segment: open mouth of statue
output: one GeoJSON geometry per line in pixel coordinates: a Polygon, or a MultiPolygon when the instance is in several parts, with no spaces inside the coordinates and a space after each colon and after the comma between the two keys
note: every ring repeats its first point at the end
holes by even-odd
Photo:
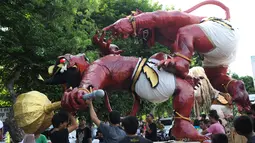
{"type": "MultiPolygon", "coordinates": [[[[59,64],[50,66],[48,69],[48,74],[53,76],[58,73],[58,72],[63,73],[69,68],[68,65],[69,65],[69,61],[64,58],[62,58],[59,60],[59,64]]],[[[75,64],[73,67],[77,67],[75,64]]]]}

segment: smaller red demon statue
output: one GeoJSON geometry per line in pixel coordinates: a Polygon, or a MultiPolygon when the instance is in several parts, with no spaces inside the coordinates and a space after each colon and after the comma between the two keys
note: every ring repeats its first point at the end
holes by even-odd
{"type": "Polygon", "coordinates": [[[205,70],[206,74],[214,88],[224,93],[229,93],[232,97],[233,101],[242,101],[242,106],[238,106],[239,111],[250,110],[250,103],[244,83],[240,80],[233,79],[227,75],[228,65],[235,59],[237,46],[239,39],[238,29],[233,26],[229,23],[230,15],[228,7],[216,0],[207,0],[183,12],[179,11],[167,11],[143,12],[139,11],[125,18],[120,19],[113,24],[103,29],[105,31],[111,31],[113,35],[125,38],[133,35],[141,39],[150,46],[153,46],[157,42],[171,48],[172,56],[157,63],[159,67],[161,67],[166,71],[171,72],[182,78],[186,78],[188,73],[192,56],[195,51],[199,53],[203,59],[203,67],[205,70]],[[226,19],[214,18],[209,18],[205,19],[205,17],[197,16],[189,14],[191,12],[201,6],[208,4],[213,4],[221,7],[226,13],[226,19]]]}
{"type": "MultiPolygon", "coordinates": [[[[82,77],[79,87],[66,90],[62,99],[62,107],[72,111],[75,111],[87,107],[86,102],[82,99],[82,95],[87,94],[92,88],[93,90],[102,89],[107,91],[118,90],[124,90],[131,91],[135,99],[131,114],[135,115],[139,108],[140,98],[147,100],[154,103],[160,103],[168,100],[170,96],[173,96],[173,105],[175,116],[175,122],[172,131],[173,135],[179,140],[202,141],[206,138],[198,134],[197,130],[194,128],[189,119],[194,102],[194,87],[198,85],[200,79],[196,78],[188,78],[186,79],[180,78],[171,73],[158,69],[157,64],[161,61],[169,58],[169,55],[162,53],[157,53],[148,59],[142,58],[121,56],[118,54],[111,54],[103,57],[86,66],[87,67],[82,77]]],[[[114,53],[121,53],[117,46],[104,41],[103,34],[99,40],[96,35],[93,39],[94,43],[99,45],[102,52],[102,54],[107,53],[111,53],[110,50],[114,53]]],[[[68,66],[62,66],[58,71],[64,70],[66,73],[65,67],[70,67],[67,59],[64,57],[59,59],[59,61],[65,61],[68,66]]],[[[71,66],[75,68],[75,65],[71,66]]]]}

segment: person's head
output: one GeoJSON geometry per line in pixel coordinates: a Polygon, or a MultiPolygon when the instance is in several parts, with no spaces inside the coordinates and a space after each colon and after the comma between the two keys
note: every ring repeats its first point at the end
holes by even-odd
{"type": "Polygon", "coordinates": [[[209,117],[209,119],[211,123],[215,123],[219,121],[219,115],[218,115],[216,110],[210,110],[208,115],[209,117]]]}
{"type": "Polygon", "coordinates": [[[200,115],[201,119],[201,120],[205,120],[206,118],[206,114],[202,114],[200,115]]]}
{"type": "Polygon", "coordinates": [[[124,118],[122,122],[122,124],[124,127],[125,132],[130,135],[132,135],[136,134],[138,127],[139,124],[138,121],[137,117],[133,116],[129,116],[125,118],[124,118]]]}
{"type": "Polygon", "coordinates": [[[147,114],[146,119],[146,121],[151,123],[151,121],[152,123],[154,118],[153,114],[147,114]]]}
{"type": "Polygon", "coordinates": [[[116,124],[120,124],[120,113],[117,111],[111,111],[109,114],[109,119],[111,124],[116,125],[116,124]]]}
{"type": "Polygon", "coordinates": [[[212,141],[212,143],[228,143],[228,137],[224,134],[213,134],[211,139],[212,141]]]}
{"type": "Polygon", "coordinates": [[[103,136],[102,132],[99,130],[96,132],[96,135],[98,138],[102,138],[103,136]]]}
{"type": "Polygon", "coordinates": [[[209,126],[208,127],[209,122],[210,121],[206,119],[204,120],[200,120],[200,125],[199,125],[202,130],[204,130],[208,128],[209,126]]]}
{"type": "Polygon", "coordinates": [[[199,126],[200,122],[198,119],[195,119],[193,125],[195,126],[199,126]]]}
{"type": "Polygon", "coordinates": [[[63,129],[67,127],[69,119],[68,113],[67,112],[62,110],[63,111],[60,111],[53,116],[52,120],[52,124],[54,128],[56,128],[63,129]]]}
{"type": "Polygon", "coordinates": [[[80,127],[84,127],[86,125],[86,121],[84,117],[80,117],[79,120],[79,125],[80,127]]]}
{"type": "Polygon", "coordinates": [[[207,119],[201,121],[205,126],[205,128],[209,128],[210,126],[211,125],[209,120],[207,119]]]}
{"type": "Polygon", "coordinates": [[[209,128],[211,124],[209,120],[207,119],[205,119],[204,122],[207,128],[209,128]]]}
{"type": "Polygon", "coordinates": [[[243,116],[245,115],[237,117],[234,121],[234,127],[236,131],[239,135],[247,136],[253,132],[253,123],[250,117],[248,116],[243,116]]]}

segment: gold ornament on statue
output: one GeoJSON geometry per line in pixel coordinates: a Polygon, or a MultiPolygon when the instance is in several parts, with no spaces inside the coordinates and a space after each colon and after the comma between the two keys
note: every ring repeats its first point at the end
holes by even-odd
{"type": "Polygon", "coordinates": [[[62,106],[60,101],[52,103],[51,102],[47,97],[47,96],[37,91],[29,91],[31,92],[24,93],[18,96],[16,100],[16,102],[13,107],[14,109],[14,118],[16,121],[19,127],[23,129],[26,134],[34,134],[43,132],[46,129],[51,125],[51,120],[54,114],[54,112],[53,111],[58,109],[62,106]]]}

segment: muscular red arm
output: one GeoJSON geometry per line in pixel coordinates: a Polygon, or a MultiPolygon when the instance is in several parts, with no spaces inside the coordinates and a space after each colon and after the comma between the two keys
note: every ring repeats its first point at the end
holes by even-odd
{"type": "Polygon", "coordinates": [[[93,63],[89,68],[87,72],[83,78],[82,79],[80,84],[80,88],[84,88],[88,89],[90,85],[91,87],[92,85],[93,89],[104,89],[104,86],[107,85],[106,81],[110,81],[109,78],[109,70],[103,65],[98,64],[100,63],[93,63]]]}

